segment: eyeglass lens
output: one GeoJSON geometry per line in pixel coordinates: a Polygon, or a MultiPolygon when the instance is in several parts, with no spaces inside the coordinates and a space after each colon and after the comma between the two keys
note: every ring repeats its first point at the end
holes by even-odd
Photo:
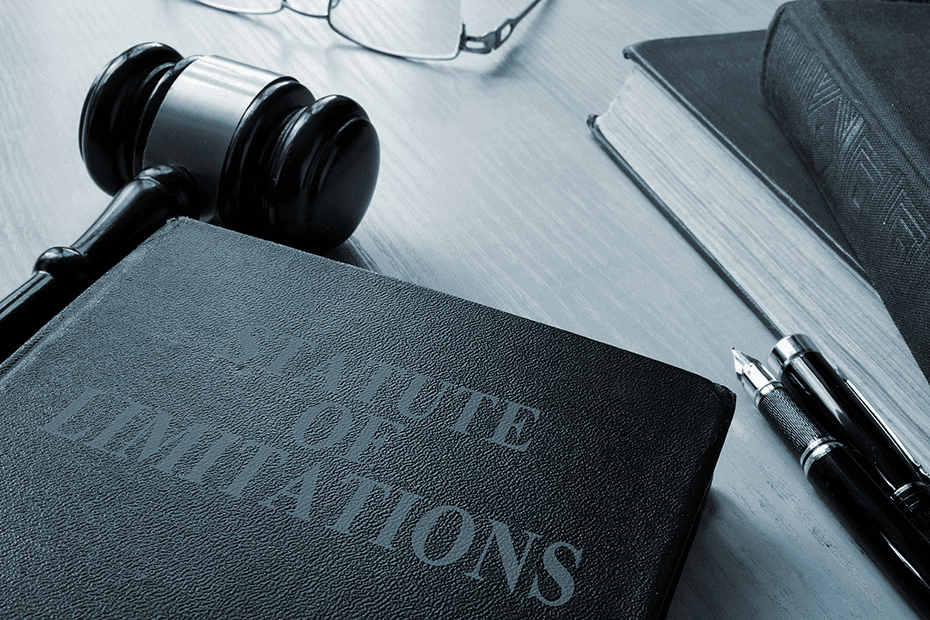
{"type": "Polygon", "coordinates": [[[215,8],[231,12],[250,14],[264,14],[277,12],[282,7],[282,0],[196,0],[199,2],[215,8]]]}
{"type": "Polygon", "coordinates": [[[327,17],[329,0],[283,0],[283,4],[295,11],[305,15],[317,17],[327,17]]]}
{"type": "Polygon", "coordinates": [[[458,54],[462,28],[461,0],[196,0],[212,7],[228,11],[251,14],[275,13],[285,6],[304,15],[322,17],[327,16],[331,27],[341,35],[367,48],[392,55],[436,60],[454,58],[458,54]]]}
{"type": "Polygon", "coordinates": [[[329,11],[329,20],[332,27],[343,36],[366,47],[392,55],[430,59],[452,59],[458,54],[462,25],[461,0],[332,0],[329,11]]]}

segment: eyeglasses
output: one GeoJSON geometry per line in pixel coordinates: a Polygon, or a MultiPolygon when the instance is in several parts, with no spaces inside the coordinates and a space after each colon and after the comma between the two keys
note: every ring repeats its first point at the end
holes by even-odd
{"type": "Polygon", "coordinates": [[[451,60],[463,51],[473,53],[486,54],[499,47],[512,34],[514,27],[542,0],[533,0],[518,16],[508,19],[496,29],[481,36],[467,35],[462,19],[461,0],[195,0],[201,3],[224,11],[251,14],[271,14],[286,8],[310,17],[326,18],[331,28],[340,35],[370,50],[393,56],[427,60],[451,60]]]}

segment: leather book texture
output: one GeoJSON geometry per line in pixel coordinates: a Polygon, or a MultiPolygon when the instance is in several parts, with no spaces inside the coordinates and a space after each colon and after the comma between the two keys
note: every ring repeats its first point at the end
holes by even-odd
{"type": "Polygon", "coordinates": [[[195,221],[172,220],[89,289],[0,366],[2,514],[0,533],[0,616],[7,618],[551,618],[656,618],[664,615],[703,504],[735,405],[733,392],[691,373],[592,340],[427,289],[195,221]]]}
{"type": "Polygon", "coordinates": [[[631,45],[624,50],[624,55],[644,68],[657,82],[661,84],[775,193],[850,266],[862,273],[854,252],[805,165],[791,146],[778,124],[766,109],[759,85],[766,31],[760,30],[696,36],[648,40],[631,45]]]}
{"type": "Polygon", "coordinates": [[[930,340],[926,329],[930,312],[930,254],[928,208],[930,204],[930,120],[927,104],[930,93],[930,4],[901,2],[855,2],[810,0],[782,5],[771,23],[765,48],[761,84],[767,105],[819,184],[836,218],[925,376],[930,376],[930,340]]]}

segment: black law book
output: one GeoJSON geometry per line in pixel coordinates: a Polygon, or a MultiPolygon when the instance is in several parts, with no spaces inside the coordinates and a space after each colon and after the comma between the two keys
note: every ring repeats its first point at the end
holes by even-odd
{"type": "Polygon", "coordinates": [[[858,270],[855,254],[804,163],[792,147],[776,121],[767,110],[759,86],[766,30],[759,30],[698,36],[649,40],[630,45],[623,54],[635,62],[674,97],[751,171],[844,260],[858,270]]]}
{"type": "Polygon", "coordinates": [[[777,338],[790,333],[808,333],[850,376],[922,462],[930,461],[930,438],[922,412],[930,409],[930,388],[883,302],[856,258],[843,248],[850,248],[815,181],[765,106],[759,83],[766,32],[753,31],[694,37],[673,38],[639,43],[625,50],[633,69],[607,111],[589,119],[589,126],[601,146],[687,240],[746,303],[777,338]]]}
{"type": "Polygon", "coordinates": [[[930,95],[930,4],[903,2],[853,2],[813,0],[782,5],[770,25],[761,77],[762,90],[771,111],[823,190],[832,211],[926,376],[930,376],[930,341],[927,337],[927,315],[930,310],[930,291],[926,284],[930,270],[930,213],[930,117],[927,106],[930,95]]]}
{"type": "Polygon", "coordinates": [[[6,618],[139,617],[350,617],[471,618],[481,617],[654,618],[664,614],[703,505],[736,401],[731,391],[685,371],[563,331],[393,279],[192,220],[170,222],[102,277],[0,366],[2,514],[0,533],[0,615],[6,618]]]}

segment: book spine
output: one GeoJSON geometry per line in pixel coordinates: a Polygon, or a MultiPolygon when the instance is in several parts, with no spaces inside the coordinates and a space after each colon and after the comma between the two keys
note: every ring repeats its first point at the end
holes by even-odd
{"type": "Polygon", "coordinates": [[[760,85],[767,106],[814,177],[827,202],[924,374],[930,378],[930,343],[926,336],[926,318],[930,316],[930,288],[926,285],[930,262],[930,221],[920,208],[928,196],[927,188],[913,162],[889,130],[891,110],[862,81],[861,72],[844,57],[842,46],[812,12],[803,20],[783,4],[773,19],[764,52],[760,85]]]}

